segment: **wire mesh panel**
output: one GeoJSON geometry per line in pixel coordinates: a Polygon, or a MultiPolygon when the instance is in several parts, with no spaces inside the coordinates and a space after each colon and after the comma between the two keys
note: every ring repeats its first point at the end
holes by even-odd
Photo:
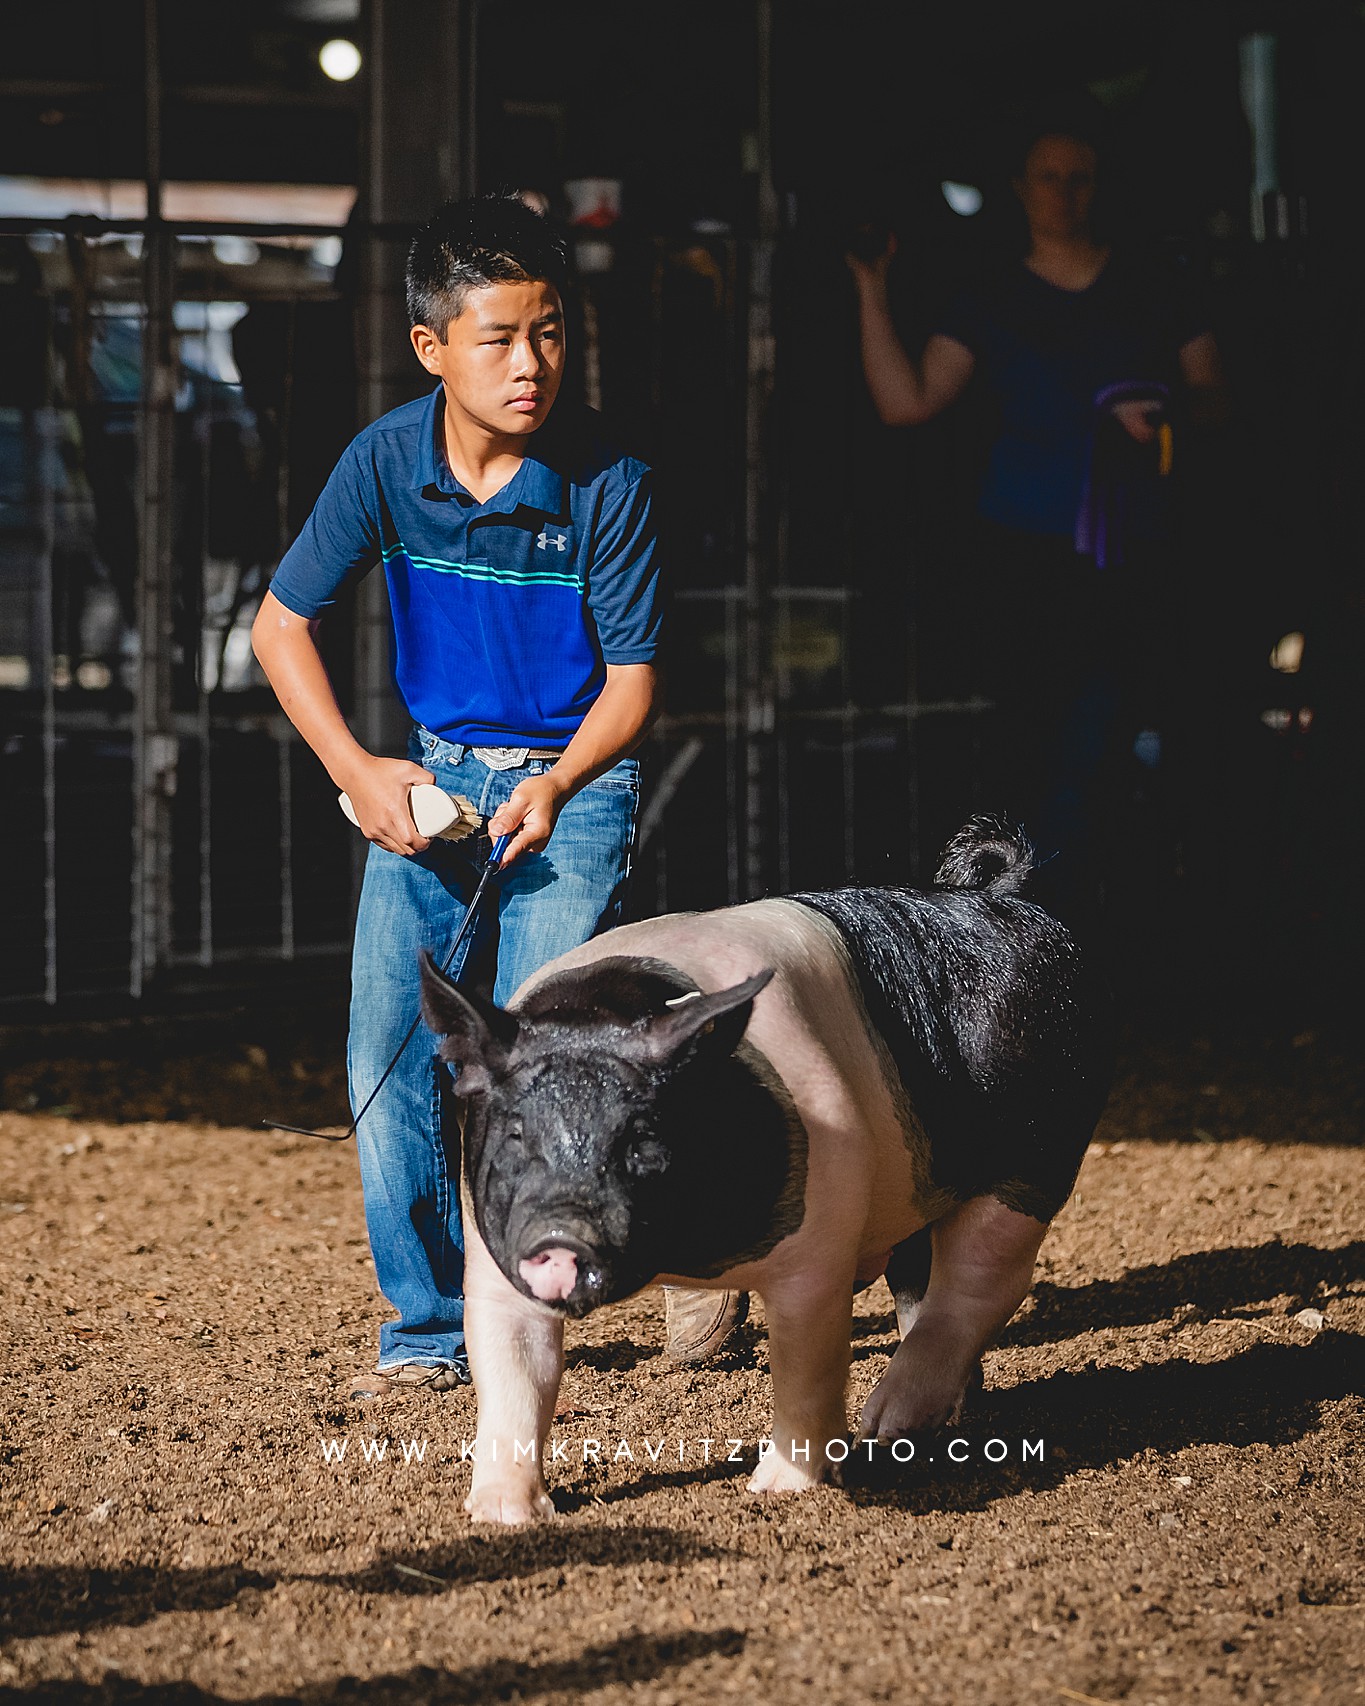
{"type": "MultiPolygon", "coordinates": [[[[277,559],[301,524],[352,428],[354,387],[349,308],[333,287],[332,272],[341,250],[337,239],[272,244],[220,238],[209,241],[182,240],[178,254],[176,320],[182,369],[196,378],[177,448],[177,483],[186,495],[180,579],[184,589],[185,636],[174,694],[177,719],[184,719],[173,833],[174,961],[207,966],[242,958],[266,960],[343,947],[348,925],[352,858],[327,779],[280,713],[251,653],[250,626],[277,559]]],[[[333,630],[322,640],[344,705],[350,693],[350,648],[333,630]]]]}
{"type": "Polygon", "coordinates": [[[0,973],[3,994],[54,999],[69,978],[96,992],[126,987],[129,956],[129,888],[131,877],[131,673],[135,665],[134,591],[137,535],[133,489],[137,461],[138,349],[142,323],[136,240],[91,241],[40,233],[2,239],[6,262],[0,320],[24,327],[22,362],[4,366],[0,451],[4,482],[0,526],[4,589],[0,597],[0,699],[5,729],[2,784],[22,832],[12,838],[13,878],[3,886],[0,973]]]}
{"type": "MultiPolygon", "coordinates": [[[[341,948],[349,924],[352,850],[337,826],[334,794],[281,715],[251,655],[249,626],[276,559],[313,500],[352,425],[354,381],[346,307],[333,284],[339,237],[246,238],[227,232],[182,236],[173,246],[166,512],[170,570],[164,594],[148,612],[144,554],[149,468],[144,352],[147,314],[142,232],[32,229],[0,239],[0,294],[9,335],[22,326],[24,359],[5,364],[0,388],[0,780],[23,832],[12,841],[9,880],[0,891],[0,998],[9,1003],[142,992],[138,945],[147,935],[167,945],[157,972],[248,956],[266,959],[341,948]],[[166,869],[140,870],[137,825],[142,788],[164,796],[170,831],[166,869]],[[138,712],[152,661],[169,670],[169,701],[138,767],[138,712]]],[[[343,636],[327,648],[340,693],[349,692],[350,649],[343,636]]]]}

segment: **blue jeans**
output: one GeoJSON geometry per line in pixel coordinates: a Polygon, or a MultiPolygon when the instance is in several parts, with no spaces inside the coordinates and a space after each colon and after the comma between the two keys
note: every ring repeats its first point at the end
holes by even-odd
{"type": "MultiPolygon", "coordinates": [[[[381,1326],[378,1367],[449,1363],[463,1352],[463,1250],[456,1143],[443,1140],[441,1067],[436,1055],[437,1039],[421,1024],[356,1132],[369,1240],[380,1289],[400,1317],[381,1326]]],[[[537,968],[618,922],[629,867],[638,801],[638,763],[627,758],[571,798],[559,815],[551,842],[541,854],[523,855],[490,883],[471,936],[448,975],[477,981],[476,968],[496,955],[495,999],[502,1005],[537,968]]],[[[419,949],[426,946],[441,965],[461,924],[489,846],[481,834],[457,843],[435,840],[424,853],[406,858],[370,845],[355,931],[348,1064],[352,1110],[363,1106],[420,1009],[419,949]]],[[[506,771],[493,771],[464,748],[417,729],[408,752],[447,792],[463,794],[490,817],[523,779],[551,767],[539,759],[506,771]]]]}

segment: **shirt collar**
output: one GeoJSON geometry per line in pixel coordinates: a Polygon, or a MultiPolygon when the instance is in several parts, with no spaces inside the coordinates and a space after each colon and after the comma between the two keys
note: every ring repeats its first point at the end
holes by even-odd
{"type": "MultiPolygon", "coordinates": [[[[508,484],[484,505],[478,506],[492,513],[510,513],[522,505],[553,516],[563,512],[564,476],[532,449],[528,449],[521,466],[508,484]]],[[[414,464],[413,487],[419,491],[434,487],[444,495],[454,496],[465,490],[455,479],[444,455],[437,455],[436,430],[443,417],[444,401],[443,386],[439,385],[433,390],[421,417],[420,439],[414,464]]],[[[544,433],[543,426],[535,437],[544,433]]]]}
{"type": "Polygon", "coordinates": [[[435,444],[436,423],[443,404],[443,386],[438,384],[432,392],[422,413],[412,483],[413,488],[420,491],[432,486],[444,492],[453,493],[454,488],[449,470],[444,457],[437,458],[435,444]]]}
{"type": "Polygon", "coordinates": [[[518,484],[521,488],[516,495],[518,502],[549,515],[557,515],[563,513],[564,476],[540,455],[531,450],[525,457],[516,480],[507,489],[508,496],[518,484]]]}

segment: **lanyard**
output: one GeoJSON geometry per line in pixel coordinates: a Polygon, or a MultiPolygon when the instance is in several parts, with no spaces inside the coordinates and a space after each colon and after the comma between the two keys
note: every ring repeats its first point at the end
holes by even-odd
{"type": "MultiPolygon", "coordinates": [[[[443,973],[448,970],[461,946],[471,931],[480,903],[494,873],[498,868],[512,836],[508,834],[500,837],[493,843],[490,855],[483,868],[463,921],[440,968],[443,973]]],[[[261,1122],[270,1128],[297,1134],[311,1136],[334,1142],[347,1141],[356,1131],[360,1121],[380,1092],[422,1022],[420,1010],[378,1082],[345,1133],[337,1135],[270,1121],[261,1122]]]]}

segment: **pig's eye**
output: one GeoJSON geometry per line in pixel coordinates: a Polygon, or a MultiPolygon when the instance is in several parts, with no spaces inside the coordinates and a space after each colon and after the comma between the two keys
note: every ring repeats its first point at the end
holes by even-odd
{"type": "Polygon", "coordinates": [[[502,1135],[502,1141],[507,1144],[518,1147],[524,1146],[524,1133],[520,1125],[508,1125],[502,1135]]]}
{"type": "Polygon", "coordinates": [[[668,1154],[663,1145],[647,1137],[634,1135],[627,1144],[625,1162],[627,1172],[634,1178],[645,1178],[664,1172],[668,1163],[668,1154]]]}

